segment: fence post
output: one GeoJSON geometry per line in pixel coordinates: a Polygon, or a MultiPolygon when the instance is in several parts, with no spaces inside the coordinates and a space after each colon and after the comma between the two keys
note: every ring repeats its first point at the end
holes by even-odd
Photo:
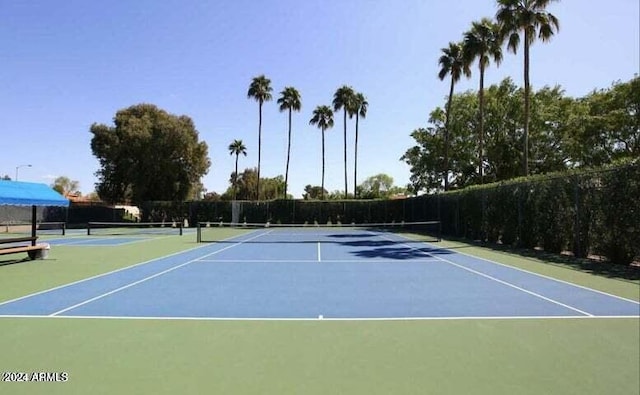
{"type": "Polygon", "coordinates": [[[523,216],[522,209],[523,211],[522,203],[523,205],[522,198],[522,186],[520,186],[517,190],[518,207],[517,238],[517,244],[518,246],[522,246],[522,228],[523,216]]]}
{"type": "Polygon", "coordinates": [[[582,257],[581,248],[581,244],[580,240],[581,236],[580,233],[581,229],[580,216],[581,212],[580,197],[579,177],[577,174],[574,179],[574,205],[575,211],[574,232],[574,249],[573,247],[574,256],[578,257],[582,257]]]}

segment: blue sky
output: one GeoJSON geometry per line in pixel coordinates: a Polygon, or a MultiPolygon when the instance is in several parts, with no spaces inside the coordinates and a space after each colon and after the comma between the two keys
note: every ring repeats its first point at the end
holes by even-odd
{"type": "MultiPolygon", "coordinates": [[[[272,81],[274,101],[264,104],[263,118],[262,175],[270,177],[285,173],[287,117],[278,111],[275,101],[284,86],[294,86],[301,92],[303,108],[294,117],[289,191],[299,198],[306,184],[321,184],[321,131],[307,124],[316,105],[330,104],[335,90],[344,83],[365,94],[369,102],[369,114],[360,124],[358,182],[381,172],[393,176],[396,185],[406,185],[410,175],[408,166],[398,159],[414,143],[409,134],[416,128],[425,126],[431,109],[443,105],[450,82],[437,80],[439,50],[450,41],[458,41],[473,21],[496,13],[494,0],[416,0],[206,1],[184,0],[89,1],[81,0],[51,1],[4,0],[0,5],[0,175],[15,176],[16,165],[32,164],[19,170],[19,180],[50,183],[54,177],[63,175],[79,181],[82,193],[93,192],[98,164],[91,152],[89,127],[94,122],[110,124],[116,111],[138,103],[152,103],[171,113],[190,116],[208,147],[212,165],[203,182],[209,191],[224,192],[235,161],[226,148],[233,139],[243,139],[249,155],[240,159],[240,168],[257,166],[257,103],[245,97],[253,76],[264,74],[272,81]]],[[[548,7],[562,23],[560,33],[548,44],[536,43],[532,49],[531,80],[534,88],[559,84],[572,96],[583,96],[595,88],[608,88],[615,80],[630,80],[639,70],[640,13],[638,0],[563,0],[548,7]]],[[[342,117],[338,114],[335,127],[327,132],[326,189],[343,190],[342,117]]],[[[488,85],[509,76],[522,85],[522,52],[506,55],[500,68],[490,67],[486,76],[488,85]]],[[[353,121],[348,126],[349,190],[353,189],[353,121]]],[[[477,89],[477,73],[460,83],[455,90],[477,89]]]]}

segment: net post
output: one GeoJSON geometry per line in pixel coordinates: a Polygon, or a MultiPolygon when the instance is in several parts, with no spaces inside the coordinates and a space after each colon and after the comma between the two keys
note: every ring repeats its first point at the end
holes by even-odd
{"type": "Polygon", "coordinates": [[[87,224],[87,235],[90,236],[91,234],[91,226],[89,221],[87,224]]]}
{"type": "Polygon", "coordinates": [[[199,222],[197,222],[197,239],[197,243],[201,243],[202,242],[201,231],[201,223],[199,222]]]}
{"type": "Polygon", "coordinates": [[[63,222],[62,225],[62,235],[65,236],[66,234],[66,222],[63,222]]]}
{"type": "Polygon", "coordinates": [[[179,235],[182,236],[183,234],[183,222],[179,221],[178,223],[179,231],[179,235]]]}

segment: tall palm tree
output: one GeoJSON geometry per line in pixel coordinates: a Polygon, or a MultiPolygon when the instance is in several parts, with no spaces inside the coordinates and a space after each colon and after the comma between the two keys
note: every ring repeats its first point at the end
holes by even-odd
{"type": "Polygon", "coordinates": [[[260,201],[260,180],[261,158],[261,137],[262,115],[262,107],[264,102],[272,99],[271,93],[272,89],[270,85],[271,81],[263,75],[253,78],[248,91],[247,96],[256,100],[259,104],[259,123],[258,146],[258,160],[257,175],[258,179],[256,189],[256,199],[260,201]]]}
{"type": "Polygon", "coordinates": [[[496,19],[499,24],[502,37],[506,39],[508,36],[507,48],[515,54],[521,41],[520,33],[524,34],[524,73],[525,87],[524,110],[524,128],[523,169],[525,177],[529,174],[528,165],[528,144],[530,109],[530,82],[529,77],[530,53],[530,47],[537,38],[544,42],[549,41],[554,34],[559,30],[559,23],[557,18],[546,10],[547,6],[554,0],[497,0],[499,8],[496,15],[496,19]]]}
{"type": "Polygon", "coordinates": [[[484,18],[478,22],[473,22],[470,30],[464,34],[464,48],[465,58],[467,62],[471,63],[478,59],[480,78],[480,85],[478,94],[479,102],[479,113],[478,154],[480,182],[483,183],[483,165],[484,157],[483,153],[484,131],[484,75],[486,67],[489,65],[491,57],[498,66],[502,60],[502,40],[499,33],[499,26],[488,18],[484,18]]]}
{"type": "Polygon", "coordinates": [[[438,76],[440,80],[444,80],[447,75],[451,76],[450,90],[447,104],[445,126],[444,170],[444,188],[448,191],[449,165],[449,155],[448,157],[450,132],[449,127],[451,116],[451,106],[455,82],[458,82],[463,74],[469,78],[471,74],[468,62],[465,61],[462,43],[458,43],[450,42],[448,47],[440,49],[443,53],[439,59],[439,63],[441,67],[438,76]]]}
{"type": "Polygon", "coordinates": [[[288,175],[290,156],[291,140],[292,118],[292,111],[300,111],[301,107],[301,97],[298,91],[292,87],[285,87],[281,93],[281,97],[276,101],[280,105],[279,110],[282,112],[288,110],[288,142],[287,155],[284,190],[284,198],[287,199],[288,175]]]}
{"type": "Polygon", "coordinates": [[[359,117],[365,118],[367,113],[369,103],[367,101],[365,97],[362,93],[358,93],[355,95],[354,106],[354,112],[356,117],[355,134],[355,142],[354,177],[354,198],[357,197],[357,168],[358,146],[358,133],[359,117]]]}
{"type": "Polygon", "coordinates": [[[236,200],[237,191],[238,175],[238,158],[240,154],[247,156],[246,147],[241,140],[234,140],[228,147],[230,155],[236,155],[235,164],[235,170],[233,182],[233,189],[234,191],[233,196],[233,200],[236,200]]]}
{"type": "Polygon", "coordinates": [[[329,128],[333,127],[334,123],[333,116],[333,111],[329,106],[324,105],[316,107],[313,112],[313,116],[309,123],[312,125],[316,125],[321,129],[322,133],[322,172],[321,195],[321,200],[325,199],[324,198],[324,193],[325,163],[325,131],[329,128]]]}
{"type": "Polygon", "coordinates": [[[345,85],[341,87],[335,92],[333,102],[333,108],[336,112],[342,109],[344,114],[344,178],[345,186],[344,193],[346,199],[348,190],[347,173],[347,114],[353,115],[354,111],[355,91],[350,87],[345,85]]]}

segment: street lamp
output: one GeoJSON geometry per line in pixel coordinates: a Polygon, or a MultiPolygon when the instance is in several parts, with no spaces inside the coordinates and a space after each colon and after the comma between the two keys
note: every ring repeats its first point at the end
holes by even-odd
{"type": "Polygon", "coordinates": [[[32,167],[32,165],[30,164],[24,164],[26,165],[22,165],[16,166],[15,181],[18,181],[18,172],[20,168],[25,167],[32,167]]]}

